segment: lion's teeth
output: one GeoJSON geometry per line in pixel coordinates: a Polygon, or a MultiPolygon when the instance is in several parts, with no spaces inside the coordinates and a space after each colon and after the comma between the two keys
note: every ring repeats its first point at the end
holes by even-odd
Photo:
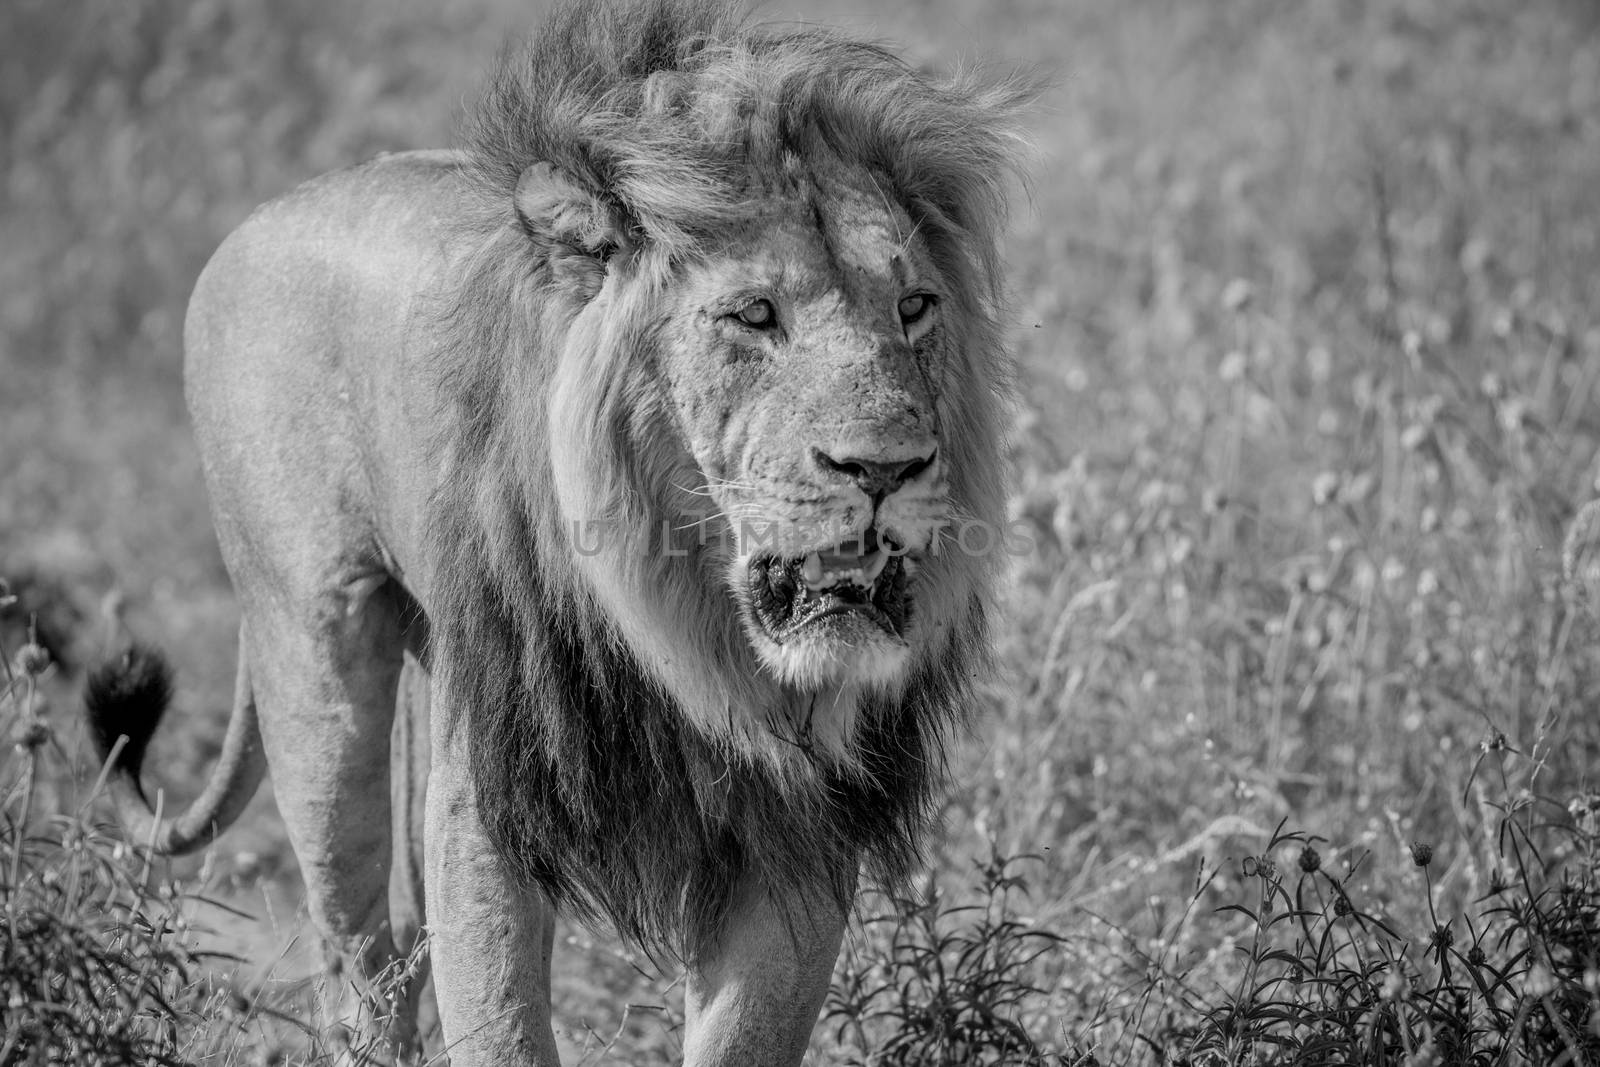
{"type": "Polygon", "coordinates": [[[885,568],[889,559],[889,554],[881,549],[868,558],[862,572],[864,579],[863,584],[869,585],[875,581],[885,568]]]}
{"type": "Polygon", "coordinates": [[[847,583],[863,588],[871,588],[886,567],[890,559],[889,553],[880,549],[867,556],[842,557],[830,555],[826,558],[815,552],[806,556],[802,562],[801,576],[807,588],[815,592],[847,583]]]}

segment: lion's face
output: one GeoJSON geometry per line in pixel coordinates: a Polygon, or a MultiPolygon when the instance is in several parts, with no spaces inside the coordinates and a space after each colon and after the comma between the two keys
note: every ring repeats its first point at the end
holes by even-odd
{"type": "Polygon", "coordinates": [[[950,332],[943,327],[951,294],[909,218],[865,182],[772,201],[708,262],[689,265],[669,292],[659,344],[661,384],[693,466],[681,508],[695,525],[702,550],[716,556],[747,637],[763,665],[785,683],[811,690],[854,683],[892,691],[905,676],[916,635],[919,575],[949,518],[948,455],[942,447],[938,402],[950,332]]]}
{"type": "MultiPolygon", "coordinates": [[[[691,255],[673,258],[648,245],[627,247],[604,263],[580,254],[560,261],[573,297],[580,302],[546,398],[555,512],[585,588],[642,666],[706,732],[785,762],[784,736],[805,738],[803,748],[848,763],[862,707],[892,705],[919,671],[974,630],[996,558],[992,536],[962,541],[960,530],[998,526],[998,412],[993,325],[961,235],[943,215],[921,226],[863,170],[836,170],[829,176],[787,174],[765,200],[748,201],[691,255]]],[[[520,201],[532,212],[544,202],[531,194],[520,201]]]]}

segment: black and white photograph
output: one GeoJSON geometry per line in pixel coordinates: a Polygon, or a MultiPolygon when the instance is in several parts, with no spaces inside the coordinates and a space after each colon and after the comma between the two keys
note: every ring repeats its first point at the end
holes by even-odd
{"type": "Polygon", "coordinates": [[[1600,4],[1563,0],[0,0],[0,1067],[1600,1067],[1600,4]]]}

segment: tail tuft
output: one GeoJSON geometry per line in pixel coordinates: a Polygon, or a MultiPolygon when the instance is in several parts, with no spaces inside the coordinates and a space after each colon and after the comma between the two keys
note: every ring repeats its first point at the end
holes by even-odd
{"type": "Polygon", "coordinates": [[[85,702],[91,737],[101,761],[107,758],[119,737],[126,736],[128,740],[118,757],[118,768],[128,774],[137,782],[147,747],[171,699],[173,691],[173,672],[165,657],[156,649],[134,644],[115,658],[102,664],[91,673],[86,683],[85,702]]]}

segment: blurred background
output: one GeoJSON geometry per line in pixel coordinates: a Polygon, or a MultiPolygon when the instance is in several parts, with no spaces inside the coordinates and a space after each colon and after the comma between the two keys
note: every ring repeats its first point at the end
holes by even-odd
{"type": "MultiPolygon", "coordinates": [[[[1310,5],[1257,0],[770,0],[762,17],[823,21],[893,43],[916,65],[1038,64],[1056,83],[1030,121],[1037,157],[1013,218],[1011,327],[1022,369],[1012,509],[1036,531],[1037,551],[1017,562],[1000,628],[1001,659],[977,727],[953,761],[959,785],[930,869],[961,882],[986,857],[1028,853],[1028,919],[1067,938],[1042,977],[1039,1017],[1090,1036],[1141,990],[1139,969],[1157,957],[1191,975],[1226,974],[1234,933],[1174,917],[1209,913],[1279,820],[1320,836],[1370,900],[1403,915],[1480,897],[1504,858],[1487,813],[1499,796],[1532,789],[1562,807],[1590,795],[1600,747],[1600,650],[1585,583],[1562,578],[1561,539],[1577,509],[1596,493],[1600,431],[1600,6],[1589,0],[1336,0],[1310,5]],[[1426,886],[1404,850],[1417,838],[1440,850],[1426,886]],[[1214,876],[1197,908],[1197,864],[1214,876]]],[[[444,144],[504,41],[534,26],[545,4],[487,0],[4,0],[0,34],[0,571],[21,601],[0,618],[9,649],[31,616],[59,664],[57,714],[68,717],[78,672],[105,648],[109,618],[168,650],[180,668],[178,706],[153,748],[152,773],[178,798],[196,793],[220,740],[232,683],[237,612],[217,551],[182,401],[180,334],[187,294],[212,249],[256,205],[319,173],[389,151],[444,144]]],[[[210,862],[260,924],[226,931],[269,957],[294,926],[295,871],[267,790],[210,862]]],[[[617,1029],[621,995],[648,998],[622,950],[575,933],[562,1011],[572,1031],[617,1029]]],[[[652,1016],[620,1043],[617,1062],[649,1062],[672,1042],[652,1016]]]]}

